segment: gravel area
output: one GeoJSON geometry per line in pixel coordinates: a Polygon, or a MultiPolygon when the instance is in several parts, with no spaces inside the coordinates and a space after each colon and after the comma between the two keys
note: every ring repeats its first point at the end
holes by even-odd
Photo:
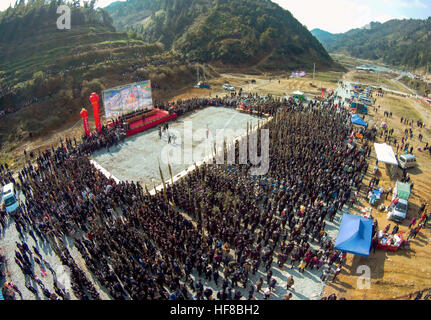
{"type": "MultiPolygon", "coordinates": [[[[25,276],[15,261],[15,252],[18,248],[16,242],[21,243],[25,241],[32,252],[32,245],[39,251],[45,261],[51,266],[55,273],[52,273],[44,262],[40,264],[36,263],[34,259],[37,255],[33,254],[30,259],[33,266],[33,270],[36,276],[42,281],[44,285],[50,292],[54,292],[54,278],[65,286],[66,291],[70,293],[70,299],[77,300],[74,294],[70,287],[70,277],[67,271],[67,267],[63,267],[59,257],[58,257],[49,244],[39,239],[37,243],[27,233],[23,232],[24,238],[21,238],[19,232],[16,230],[13,218],[9,218],[8,224],[1,234],[0,245],[2,252],[6,259],[5,268],[6,266],[6,280],[15,284],[22,294],[22,300],[48,300],[49,298],[45,297],[39,285],[27,275],[25,276]],[[38,291],[36,295],[25,287],[25,281],[30,281],[32,287],[38,291]],[[41,273],[43,269],[46,273],[41,273]]],[[[20,299],[20,295],[16,293],[16,298],[20,299]]]]}

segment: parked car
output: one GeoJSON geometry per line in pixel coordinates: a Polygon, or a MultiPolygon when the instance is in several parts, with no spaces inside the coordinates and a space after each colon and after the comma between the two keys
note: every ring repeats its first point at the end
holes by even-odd
{"type": "Polygon", "coordinates": [[[230,91],[235,91],[235,88],[231,85],[227,83],[223,85],[223,89],[230,91]]]}
{"type": "Polygon", "coordinates": [[[9,183],[2,188],[1,197],[1,202],[3,202],[8,213],[13,213],[19,206],[19,202],[18,200],[16,191],[13,183],[9,183]]]}
{"type": "Polygon", "coordinates": [[[406,218],[408,210],[408,201],[410,197],[411,191],[409,183],[403,183],[398,181],[394,189],[393,194],[393,201],[396,197],[398,200],[397,204],[393,207],[388,216],[389,219],[397,222],[401,222],[406,218]]]}
{"type": "Polygon", "coordinates": [[[373,103],[369,98],[365,97],[362,97],[358,100],[368,106],[372,106],[373,104],[373,103]]]}
{"type": "Polygon", "coordinates": [[[401,169],[406,169],[414,167],[417,165],[416,157],[414,155],[410,154],[404,154],[399,156],[399,167],[403,168],[401,169]]]}
{"type": "Polygon", "coordinates": [[[391,215],[391,219],[397,222],[401,222],[406,218],[408,210],[408,200],[403,199],[399,199],[398,202],[392,210],[391,215]]]}
{"type": "Polygon", "coordinates": [[[209,84],[203,81],[201,81],[197,83],[198,84],[193,87],[196,88],[200,88],[200,89],[204,88],[209,89],[211,88],[209,84]]]}

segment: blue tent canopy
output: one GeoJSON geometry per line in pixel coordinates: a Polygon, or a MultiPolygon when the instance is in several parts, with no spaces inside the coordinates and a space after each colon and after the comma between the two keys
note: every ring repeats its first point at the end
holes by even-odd
{"type": "Polygon", "coordinates": [[[344,252],[350,253],[361,256],[368,256],[371,250],[372,232],[373,225],[372,220],[360,216],[344,213],[343,216],[334,248],[336,250],[344,252]]]}
{"type": "Polygon", "coordinates": [[[356,125],[359,125],[367,127],[369,125],[357,114],[356,114],[351,117],[351,119],[352,123],[356,125]]]}

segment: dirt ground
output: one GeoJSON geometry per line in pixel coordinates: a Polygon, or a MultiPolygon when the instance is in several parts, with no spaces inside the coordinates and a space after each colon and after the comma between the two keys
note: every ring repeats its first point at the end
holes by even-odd
{"type": "Polygon", "coordinates": [[[311,74],[301,78],[290,78],[286,76],[257,75],[237,74],[221,74],[220,76],[207,82],[211,85],[211,89],[185,89],[177,93],[171,100],[192,98],[197,96],[202,97],[207,97],[223,96],[229,92],[222,89],[223,84],[228,83],[237,89],[242,88],[245,93],[257,93],[263,95],[270,94],[281,97],[291,95],[295,91],[300,90],[309,95],[320,95],[322,91],[318,88],[328,88],[334,90],[337,86],[337,80],[341,78],[342,73],[332,72],[327,72],[323,73],[317,73],[314,81],[311,74]],[[250,83],[252,80],[256,80],[255,84],[250,83]]]}
{"type": "MultiPolygon", "coordinates": [[[[409,299],[409,294],[431,287],[431,247],[429,243],[431,239],[431,229],[429,225],[426,229],[422,229],[416,238],[412,239],[408,248],[397,252],[389,252],[377,249],[375,253],[371,252],[369,258],[357,257],[349,254],[346,265],[335,283],[329,283],[325,289],[324,296],[335,292],[339,297],[343,296],[347,299],[409,299]],[[371,270],[371,284],[369,289],[359,289],[361,281],[358,283],[361,273],[357,272],[360,265],[368,265],[371,270]]],[[[410,119],[425,121],[426,128],[421,129],[414,123],[413,130],[414,136],[411,142],[415,148],[413,152],[417,157],[418,167],[407,170],[414,184],[407,217],[399,226],[399,230],[408,233],[408,225],[413,217],[418,217],[418,209],[423,203],[427,203],[426,211],[430,212],[431,188],[430,180],[431,176],[431,155],[427,152],[419,152],[416,148],[425,146],[425,142],[431,142],[430,117],[431,109],[418,99],[400,97],[392,95],[386,95],[378,98],[376,103],[377,113],[371,109],[370,115],[366,117],[366,121],[371,119],[380,125],[382,121],[386,122],[390,128],[396,129],[394,134],[400,142],[403,130],[409,127],[400,123],[401,115],[410,119]],[[392,112],[394,117],[388,118],[383,116],[384,111],[392,112]],[[419,132],[423,134],[424,138],[422,143],[418,139],[419,132]]],[[[376,154],[372,152],[369,162],[370,166],[364,183],[366,184],[361,193],[361,203],[355,206],[353,210],[359,210],[361,206],[370,207],[365,198],[365,194],[376,160],[376,154]]],[[[382,173],[380,184],[386,190],[393,187],[398,177],[402,177],[402,170],[397,167],[397,177],[391,179],[387,173],[384,164],[379,164],[382,173]]],[[[384,228],[390,222],[390,231],[395,227],[395,222],[387,220],[386,213],[378,211],[377,205],[381,203],[377,201],[372,212],[374,217],[378,220],[379,230],[384,228]]],[[[390,203],[391,194],[385,202],[386,207],[390,203]]],[[[384,137],[378,139],[378,143],[384,143],[384,137]]]]}

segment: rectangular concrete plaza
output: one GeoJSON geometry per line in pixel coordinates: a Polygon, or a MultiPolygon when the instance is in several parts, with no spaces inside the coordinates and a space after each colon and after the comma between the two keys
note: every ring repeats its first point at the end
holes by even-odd
{"type": "Polygon", "coordinates": [[[173,177],[208,156],[213,154],[213,147],[216,135],[221,130],[233,130],[235,138],[246,133],[248,122],[251,127],[257,126],[258,122],[264,120],[254,116],[239,112],[234,109],[222,107],[207,107],[169,123],[168,132],[164,133],[160,140],[158,127],[128,138],[122,143],[107,150],[102,150],[95,153],[91,156],[97,163],[108,171],[119,180],[140,182],[147,185],[149,189],[162,183],[159,171],[159,162],[165,180],[170,179],[168,162],[171,166],[173,177]],[[192,135],[186,132],[193,132],[193,140],[183,138],[192,135]],[[168,137],[169,133],[173,137],[170,144],[168,144],[168,137]],[[184,131],[190,127],[192,131],[184,131]]]}

